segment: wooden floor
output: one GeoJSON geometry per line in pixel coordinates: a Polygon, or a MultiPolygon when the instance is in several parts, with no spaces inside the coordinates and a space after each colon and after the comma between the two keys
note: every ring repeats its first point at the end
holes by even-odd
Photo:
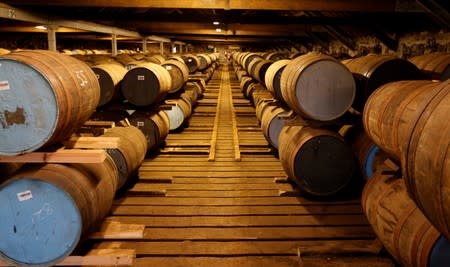
{"type": "Polygon", "coordinates": [[[374,233],[363,215],[359,199],[329,202],[308,200],[302,197],[288,181],[282,166],[262,134],[251,103],[244,98],[231,67],[224,64],[218,69],[207,85],[207,90],[195,109],[187,127],[183,131],[169,134],[164,145],[158,154],[145,160],[139,171],[139,180],[115,202],[107,221],[116,221],[125,224],[145,224],[143,239],[99,239],[89,242],[89,249],[133,249],[136,253],[135,266],[296,266],[395,266],[392,261],[375,238],[374,233]]]}

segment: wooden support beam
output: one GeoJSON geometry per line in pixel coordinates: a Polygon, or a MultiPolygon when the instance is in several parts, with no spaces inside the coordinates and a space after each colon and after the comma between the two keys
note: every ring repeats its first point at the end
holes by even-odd
{"type": "Polygon", "coordinates": [[[142,51],[145,55],[147,52],[147,39],[144,38],[142,41],[142,51]]]}
{"type": "Polygon", "coordinates": [[[117,36],[116,34],[112,34],[112,41],[111,39],[112,45],[112,56],[116,56],[118,52],[117,45],[117,36]]]}
{"type": "Polygon", "coordinates": [[[396,51],[397,51],[399,43],[397,39],[390,36],[384,31],[376,27],[371,29],[373,30],[371,31],[374,36],[391,50],[396,51]]]}
{"type": "Polygon", "coordinates": [[[323,26],[327,29],[329,34],[334,38],[338,40],[343,44],[350,49],[354,51],[356,50],[356,45],[355,40],[348,36],[348,34],[336,26],[325,25],[323,26]]]}
{"type": "Polygon", "coordinates": [[[143,0],[131,0],[127,1],[119,0],[80,0],[76,1],[56,0],[39,1],[31,0],[10,0],[9,3],[16,5],[64,6],[70,7],[113,7],[136,8],[162,8],[181,9],[185,8],[190,9],[219,9],[230,10],[237,9],[260,10],[297,10],[342,11],[367,12],[389,12],[395,10],[396,0],[360,1],[336,0],[321,0],[323,1],[311,0],[296,1],[288,0],[279,0],[275,1],[271,0],[202,0],[198,1],[180,0],[155,0],[151,1],[143,0]]]}
{"type": "Polygon", "coordinates": [[[450,14],[446,9],[445,7],[438,3],[434,0],[416,0],[424,9],[432,14],[438,21],[441,25],[447,28],[450,28],[450,14]]]}
{"type": "Polygon", "coordinates": [[[160,54],[164,56],[164,42],[160,42],[160,54]]]}
{"type": "Polygon", "coordinates": [[[48,46],[48,50],[56,52],[57,51],[56,44],[56,32],[57,26],[53,25],[47,25],[47,32],[48,46]]]}

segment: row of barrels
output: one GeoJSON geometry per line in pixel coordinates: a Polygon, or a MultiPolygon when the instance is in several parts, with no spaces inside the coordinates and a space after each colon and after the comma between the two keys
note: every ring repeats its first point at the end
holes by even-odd
{"type": "Polygon", "coordinates": [[[142,56],[139,61],[134,60],[129,62],[125,57],[132,57],[128,55],[122,55],[122,59],[116,58],[121,64],[114,62],[97,61],[95,65],[91,66],[92,70],[96,73],[100,83],[101,95],[99,106],[103,106],[113,101],[117,102],[124,99],[129,103],[139,107],[155,105],[163,100],[169,94],[173,94],[179,91],[188,80],[191,73],[199,67],[206,75],[207,80],[211,77],[213,71],[216,66],[215,60],[215,56],[203,55],[198,56],[191,55],[186,58],[178,56],[173,56],[167,59],[160,55],[155,55],[148,57],[142,56]],[[193,64],[193,58],[195,58],[197,63],[193,64]]]}
{"type": "MultiPolygon", "coordinates": [[[[254,104],[256,116],[261,125],[261,129],[266,139],[272,147],[278,151],[279,157],[284,169],[288,175],[298,186],[301,191],[310,196],[325,197],[331,197],[353,189],[357,190],[361,186],[360,176],[365,177],[372,172],[372,166],[380,156],[373,143],[364,133],[364,128],[356,126],[352,127],[339,125],[330,125],[334,127],[304,126],[300,125],[288,117],[290,109],[283,106],[274,98],[274,94],[262,85],[248,76],[243,75],[240,82],[242,93],[254,104]]],[[[239,67],[235,66],[236,74],[240,71],[239,67]]]]}
{"type": "Polygon", "coordinates": [[[45,164],[37,163],[27,163],[16,169],[9,177],[4,170],[0,182],[0,215],[2,219],[0,223],[0,234],[2,238],[0,245],[0,258],[17,266],[52,266],[66,258],[85,241],[91,232],[96,230],[103,219],[109,213],[116,192],[125,186],[130,179],[136,174],[138,168],[144,159],[147,146],[145,138],[141,131],[133,126],[126,127],[115,127],[107,130],[103,136],[119,138],[117,148],[105,150],[105,160],[88,163],[49,163],[45,164]]]}
{"type": "Polygon", "coordinates": [[[450,240],[450,208],[448,196],[448,191],[450,179],[450,128],[446,116],[450,111],[450,80],[445,81],[402,81],[390,83],[379,87],[370,97],[363,113],[363,122],[365,130],[370,137],[381,149],[385,151],[401,165],[401,170],[404,182],[409,195],[419,208],[438,231],[442,233],[446,238],[450,240]]]}
{"type": "MultiPolygon", "coordinates": [[[[59,53],[43,50],[23,50],[5,55],[0,57],[0,137],[2,141],[0,145],[0,155],[16,155],[34,151],[41,148],[60,142],[66,139],[84,124],[96,110],[101,100],[102,91],[100,85],[103,79],[101,68],[97,68],[98,77],[92,68],[83,62],[70,56],[59,53]]],[[[174,60],[167,63],[165,67],[152,63],[148,63],[148,67],[136,68],[136,72],[132,72],[129,79],[143,82],[151,80],[160,89],[160,78],[162,74],[166,78],[161,81],[165,87],[173,82],[166,68],[183,65],[174,60]]],[[[150,98],[157,99],[161,98],[160,93],[150,90],[144,84],[142,93],[150,98]]],[[[182,88],[186,84],[183,79],[182,88]]]]}
{"type": "Polygon", "coordinates": [[[375,233],[386,249],[401,266],[422,267],[427,266],[431,267],[444,266],[448,266],[450,259],[450,243],[446,237],[436,229],[430,221],[411,198],[404,180],[397,175],[396,166],[388,165],[381,161],[376,167],[376,172],[370,178],[364,187],[361,200],[364,212],[375,233]]]}

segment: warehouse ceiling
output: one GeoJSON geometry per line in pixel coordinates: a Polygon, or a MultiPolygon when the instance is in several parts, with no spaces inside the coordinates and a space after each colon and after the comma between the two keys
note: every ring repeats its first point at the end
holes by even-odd
{"type": "MultiPolygon", "coordinates": [[[[189,42],[217,41],[228,42],[299,42],[304,44],[326,42],[337,39],[349,47],[354,46],[355,37],[369,34],[374,35],[389,47],[395,47],[397,35],[413,32],[447,30],[450,26],[450,4],[448,0],[380,0],[372,1],[350,0],[238,0],[156,0],[152,1],[138,0],[79,0],[73,1],[51,0],[44,1],[26,0],[11,0],[2,2],[11,6],[50,19],[81,20],[137,32],[143,36],[156,35],[167,38],[189,42]],[[214,20],[220,23],[214,26],[214,20]]],[[[0,20],[0,32],[18,31],[37,31],[32,23],[25,23],[6,19],[0,20]]],[[[98,36],[68,27],[57,30],[64,33],[64,38],[98,38],[98,36]]]]}

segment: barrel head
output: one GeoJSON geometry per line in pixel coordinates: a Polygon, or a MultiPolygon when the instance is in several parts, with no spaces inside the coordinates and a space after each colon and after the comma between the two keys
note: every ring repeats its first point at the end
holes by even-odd
{"type": "Polygon", "coordinates": [[[37,70],[31,66],[20,62],[8,59],[0,59],[0,155],[15,155],[33,151],[43,146],[51,137],[55,129],[59,115],[56,97],[48,80],[37,70]]]}
{"type": "Polygon", "coordinates": [[[62,189],[42,180],[25,178],[3,184],[0,190],[0,228],[0,255],[7,260],[20,265],[51,265],[63,259],[71,253],[78,243],[81,233],[82,225],[79,211],[73,199],[62,189]]]}

